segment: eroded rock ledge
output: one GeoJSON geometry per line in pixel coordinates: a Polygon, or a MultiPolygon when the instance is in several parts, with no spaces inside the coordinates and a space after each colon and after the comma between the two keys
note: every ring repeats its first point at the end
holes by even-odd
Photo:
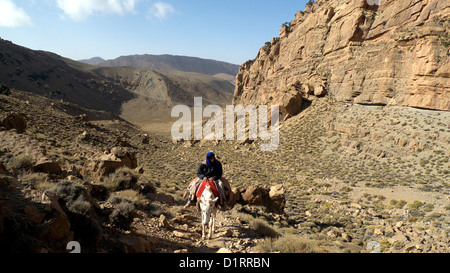
{"type": "Polygon", "coordinates": [[[312,5],[307,5],[304,11],[299,11],[292,22],[283,25],[280,31],[280,37],[274,38],[259,50],[256,58],[245,63],[241,66],[236,79],[236,86],[233,102],[237,104],[278,104],[285,115],[295,115],[300,111],[303,102],[328,94],[334,96],[338,101],[361,104],[380,105],[398,105],[450,111],[450,67],[449,63],[450,47],[450,5],[449,1],[429,0],[399,1],[389,0],[381,1],[380,5],[369,5],[366,0],[318,0],[312,5]]]}

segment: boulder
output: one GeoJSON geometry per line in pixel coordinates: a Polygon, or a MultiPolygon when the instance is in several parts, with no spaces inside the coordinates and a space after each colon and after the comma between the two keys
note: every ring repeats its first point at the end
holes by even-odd
{"type": "Polygon", "coordinates": [[[4,127],[5,127],[6,130],[16,129],[18,133],[23,133],[25,132],[27,127],[27,123],[23,114],[13,113],[9,113],[0,117],[0,125],[4,127]]]}
{"type": "Polygon", "coordinates": [[[269,194],[269,203],[267,204],[269,208],[268,207],[269,210],[278,214],[283,214],[286,202],[285,193],[285,191],[283,185],[279,184],[274,186],[273,185],[270,189],[269,194]]]}
{"type": "Polygon", "coordinates": [[[162,227],[167,228],[165,229],[171,230],[172,228],[172,227],[169,223],[165,215],[163,214],[161,214],[159,220],[159,226],[162,227]]]}
{"type": "Polygon", "coordinates": [[[263,206],[267,204],[268,196],[268,188],[263,186],[257,185],[253,185],[249,187],[243,192],[242,191],[241,198],[243,203],[256,206],[263,206]]]}
{"type": "Polygon", "coordinates": [[[38,162],[33,166],[33,170],[36,172],[41,172],[50,174],[59,175],[63,172],[59,164],[53,161],[49,160],[42,160],[38,162]]]}
{"type": "Polygon", "coordinates": [[[244,190],[240,194],[242,203],[257,206],[262,206],[266,207],[268,211],[273,213],[280,214],[284,214],[284,210],[286,201],[285,196],[285,192],[283,186],[281,184],[270,187],[257,185],[253,185],[244,190]]]}
{"type": "Polygon", "coordinates": [[[72,241],[73,237],[73,233],[70,229],[71,227],[68,216],[61,207],[59,203],[59,199],[57,195],[51,192],[45,191],[42,196],[42,203],[49,205],[46,209],[46,214],[45,218],[51,220],[45,222],[46,227],[42,229],[41,237],[45,239],[50,245],[54,244],[59,245],[66,242],[72,241]]]}
{"type": "Polygon", "coordinates": [[[87,162],[83,169],[81,171],[82,175],[85,176],[89,176],[93,179],[97,181],[99,181],[103,178],[107,176],[123,166],[122,162],[118,161],[115,161],[98,159],[87,162]]]}
{"type": "Polygon", "coordinates": [[[117,157],[124,165],[126,167],[133,169],[137,168],[137,163],[136,154],[133,152],[132,152],[125,148],[121,147],[115,147],[111,149],[111,154],[117,157]]]}
{"type": "Polygon", "coordinates": [[[228,205],[231,209],[232,208],[234,207],[236,203],[240,202],[242,198],[241,195],[241,193],[238,188],[234,187],[233,189],[232,187],[233,196],[232,194],[232,198],[229,202],[228,205]]]}
{"type": "Polygon", "coordinates": [[[104,185],[98,183],[92,182],[85,182],[83,185],[85,186],[89,195],[96,199],[100,201],[106,201],[109,197],[109,193],[107,189],[104,185]]]}
{"type": "Polygon", "coordinates": [[[300,110],[302,106],[303,100],[301,95],[298,91],[292,90],[290,90],[290,91],[282,93],[279,97],[275,99],[274,103],[275,105],[279,105],[279,110],[286,116],[293,116],[297,114],[300,110]]]}
{"type": "Polygon", "coordinates": [[[136,154],[130,151],[125,148],[119,147],[113,147],[110,154],[101,155],[100,157],[92,159],[86,163],[81,173],[84,176],[91,176],[95,180],[99,181],[110,174],[114,172],[118,169],[123,167],[127,167],[131,169],[137,168],[137,161],[136,154]]]}

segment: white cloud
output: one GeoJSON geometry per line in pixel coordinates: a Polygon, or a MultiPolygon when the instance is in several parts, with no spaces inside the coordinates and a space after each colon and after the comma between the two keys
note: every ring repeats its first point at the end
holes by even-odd
{"type": "Polygon", "coordinates": [[[170,15],[176,12],[172,5],[162,2],[155,2],[150,8],[147,16],[148,18],[155,17],[161,20],[163,20],[167,18],[170,15]]]}
{"type": "Polygon", "coordinates": [[[8,27],[12,27],[29,26],[33,24],[31,19],[25,11],[21,8],[16,6],[12,1],[8,0],[0,0],[0,26],[8,27]]]}
{"type": "Polygon", "coordinates": [[[96,14],[113,14],[124,15],[128,13],[133,13],[136,3],[141,0],[56,0],[58,7],[63,10],[65,14],[69,16],[72,20],[79,21],[85,20],[90,16],[96,14]]]}

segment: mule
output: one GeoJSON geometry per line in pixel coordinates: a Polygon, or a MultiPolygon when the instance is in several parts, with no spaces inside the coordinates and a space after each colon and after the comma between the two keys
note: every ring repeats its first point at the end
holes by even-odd
{"type": "Polygon", "coordinates": [[[216,202],[218,201],[218,197],[216,197],[213,191],[209,185],[206,185],[201,195],[201,196],[198,200],[201,212],[202,220],[202,237],[204,240],[206,236],[205,231],[207,225],[209,226],[208,239],[211,239],[214,232],[215,226],[215,219],[217,211],[216,202]]]}

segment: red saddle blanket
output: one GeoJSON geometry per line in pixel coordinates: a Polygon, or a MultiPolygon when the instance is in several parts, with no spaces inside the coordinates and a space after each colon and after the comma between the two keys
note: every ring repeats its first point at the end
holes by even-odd
{"type": "Polygon", "coordinates": [[[200,199],[202,194],[206,186],[209,185],[211,188],[213,192],[215,197],[219,197],[218,189],[217,188],[214,182],[212,181],[207,180],[203,180],[198,188],[197,193],[196,191],[196,196],[199,201],[200,199]]]}

